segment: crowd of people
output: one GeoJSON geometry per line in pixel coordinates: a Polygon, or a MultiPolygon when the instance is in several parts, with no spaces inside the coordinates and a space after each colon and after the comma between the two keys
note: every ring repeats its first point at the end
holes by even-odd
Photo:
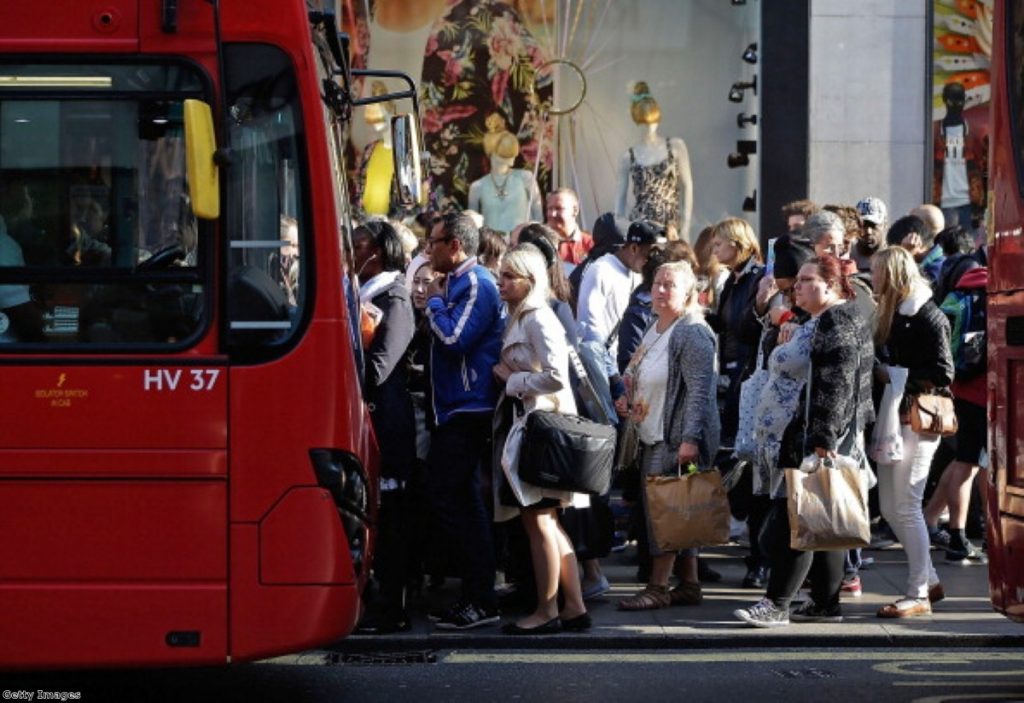
{"type": "Polygon", "coordinates": [[[587,601],[610,589],[599,563],[611,550],[613,522],[608,498],[537,487],[520,478],[518,464],[526,417],[536,410],[573,414],[620,427],[620,443],[637,441],[636,460],[619,466],[613,488],[631,509],[629,537],[637,543],[639,592],[617,603],[625,611],[701,604],[702,583],[722,578],[694,550],[660,551],[645,509],[644,479],[688,468],[723,472],[735,530],[747,533],[750,547],[742,586],[764,594],[757,603],[735,610],[736,618],[757,628],[842,619],[840,596],[860,596],[860,550],[802,551],[791,549],[785,471],[811,459],[827,467],[840,460],[857,465],[872,486],[873,530],[880,541],[890,529],[907,555],[908,573],[903,595],[877,612],[884,619],[925,615],[945,596],[930,551],[939,545],[950,563],[983,563],[986,555],[966,535],[973,480],[986,463],[985,386],[977,329],[966,329],[955,311],[966,295],[983,305],[987,255],[970,227],[945,227],[942,210],[926,204],[889,224],[886,205],[878,198],[821,207],[805,199],[782,208],[781,236],[762,241],[747,221],[730,217],[704,229],[693,243],[669,239],[660,223],[601,214],[590,233],[581,230],[576,193],[562,188],[546,197],[545,222],[524,222],[508,233],[490,230],[473,211],[421,214],[412,228],[372,218],[354,230],[354,265],[360,281],[366,398],[381,446],[381,507],[373,584],[359,632],[381,634],[409,629],[407,592],[456,576],[462,592],[452,605],[429,615],[439,629],[462,630],[499,622],[499,605],[515,600],[526,615],[503,625],[510,636],[590,629],[587,601]],[[910,414],[923,394],[952,397],[959,424],[948,439],[912,426],[910,414]],[[791,606],[805,584],[810,598],[791,606]]]}

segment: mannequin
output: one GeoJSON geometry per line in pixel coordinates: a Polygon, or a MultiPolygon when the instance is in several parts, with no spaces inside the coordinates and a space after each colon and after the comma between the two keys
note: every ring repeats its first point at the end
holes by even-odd
{"type": "Polygon", "coordinates": [[[634,87],[631,110],[632,119],[640,128],[640,142],[629,148],[620,160],[618,179],[617,215],[625,217],[629,185],[632,180],[635,204],[628,214],[630,220],[650,220],[662,224],[669,230],[675,228],[677,237],[687,241],[692,211],[692,179],[687,148],[683,140],[678,138],[667,139],[659,136],[658,131],[661,116],[660,109],[645,82],[638,82],[634,87]]]}
{"type": "MultiPolygon", "coordinates": [[[[365,215],[393,215],[392,209],[394,181],[394,167],[390,126],[394,105],[389,101],[368,105],[365,111],[365,120],[375,134],[375,139],[369,143],[363,152],[360,161],[358,179],[360,190],[357,200],[361,212],[365,215]]],[[[387,91],[385,84],[375,80],[372,86],[373,95],[384,95],[387,91]]]]}
{"type": "Polygon", "coordinates": [[[969,230],[973,229],[972,217],[980,214],[985,209],[985,157],[988,151],[988,140],[981,125],[969,124],[963,113],[966,97],[965,87],[956,81],[944,85],[942,97],[946,110],[944,118],[936,124],[934,133],[935,159],[934,163],[933,202],[941,207],[947,226],[959,225],[969,230]]]}
{"type": "Polygon", "coordinates": [[[483,214],[485,226],[509,234],[514,227],[524,222],[542,220],[541,197],[537,183],[531,171],[511,168],[519,152],[519,142],[512,133],[505,131],[494,142],[493,152],[489,154],[491,167],[490,172],[470,185],[467,207],[483,214]]]}

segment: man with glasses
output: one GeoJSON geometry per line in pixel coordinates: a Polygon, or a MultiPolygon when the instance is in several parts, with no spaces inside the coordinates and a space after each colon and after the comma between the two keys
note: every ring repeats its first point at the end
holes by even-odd
{"type": "Polygon", "coordinates": [[[426,311],[432,334],[430,365],[436,423],[427,460],[431,508],[446,542],[454,546],[462,572],[462,595],[453,606],[434,615],[438,629],[462,630],[498,622],[499,618],[494,590],[495,562],[490,513],[485,506],[480,488],[482,470],[489,476],[489,463],[491,422],[498,396],[498,387],[491,372],[500,355],[504,322],[500,300],[493,275],[476,260],[480,232],[470,217],[461,213],[450,213],[436,219],[425,241],[425,252],[437,277],[428,287],[426,311]]]}

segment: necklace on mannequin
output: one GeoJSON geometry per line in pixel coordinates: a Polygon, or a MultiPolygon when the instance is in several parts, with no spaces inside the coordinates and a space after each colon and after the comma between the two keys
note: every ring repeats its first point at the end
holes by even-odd
{"type": "Polygon", "coordinates": [[[506,173],[504,180],[499,184],[492,171],[489,176],[494,187],[498,198],[504,200],[508,195],[506,186],[511,175],[511,172],[506,173]]]}

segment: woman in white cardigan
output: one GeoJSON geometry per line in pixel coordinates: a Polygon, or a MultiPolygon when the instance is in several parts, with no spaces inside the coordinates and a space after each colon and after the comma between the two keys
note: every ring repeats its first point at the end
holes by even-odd
{"type": "Polygon", "coordinates": [[[503,337],[503,347],[493,375],[504,385],[504,395],[498,407],[499,418],[511,405],[516,406],[511,430],[502,438],[496,438],[496,446],[502,446],[501,461],[495,465],[496,520],[508,519],[519,513],[528,536],[537,589],[537,606],[535,611],[519,621],[507,624],[503,631],[515,635],[549,634],[563,630],[580,631],[588,629],[592,623],[583,602],[577,564],[572,544],[559,523],[556,512],[560,506],[586,505],[586,497],[568,492],[540,488],[520,480],[518,474],[519,445],[526,416],[535,409],[575,414],[576,407],[569,381],[567,344],[564,329],[548,303],[548,275],[543,255],[533,245],[522,245],[510,251],[502,260],[499,276],[499,292],[509,309],[509,317],[503,337]],[[558,612],[557,596],[561,585],[565,606],[558,612]]]}

